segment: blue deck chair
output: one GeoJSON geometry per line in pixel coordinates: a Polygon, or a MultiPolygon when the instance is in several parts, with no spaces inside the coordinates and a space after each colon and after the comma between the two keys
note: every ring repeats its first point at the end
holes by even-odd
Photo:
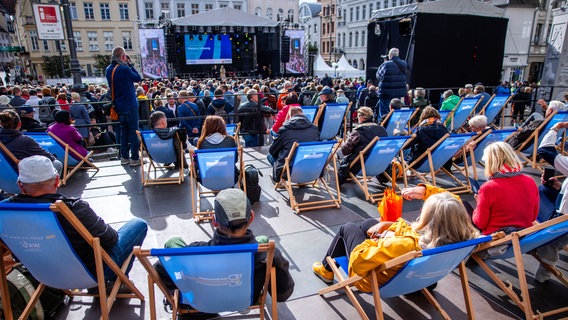
{"type": "Polygon", "coordinates": [[[417,111],[417,109],[402,109],[400,110],[391,110],[385,119],[381,124],[385,128],[387,132],[388,136],[394,136],[393,130],[398,129],[400,132],[406,128],[409,128],[409,123],[410,121],[417,111]]]}
{"type": "Polygon", "coordinates": [[[213,211],[201,211],[201,201],[202,195],[215,195],[220,191],[229,188],[233,188],[236,184],[246,192],[246,183],[244,175],[244,168],[242,152],[242,148],[229,148],[198,150],[191,150],[193,164],[190,167],[190,173],[193,180],[191,183],[191,195],[193,216],[196,222],[200,222],[203,220],[211,220],[213,211]],[[235,164],[238,164],[238,172],[235,164]]]}
{"type": "Polygon", "coordinates": [[[18,180],[18,173],[11,164],[17,165],[18,159],[8,150],[4,144],[0,142],[0,172],[1,170],[0,179],[0,190],[9,193],[14,194],[21,193],[17,182],[18,180]]]}
{"type": "MultiPolygon", "coordinates": [[[[483,108],[480,112],[480,114],[486,115],[488,124],[492,123],[500,112],[505,108],[512,98],[514,96],[505,94],[503,95],[493,95],[486,105],[483,108]]],[[[500,124],[502,129],[504,120],[504,113],[502,113],[501,118],[500,124]]]]}
{"type": "Polygon", "coordinates": [[[272,319],[278,319],[276,295],[276,281],[273,263],[275,244],[273,239],[266,244],[249,244],[161,249],[142,250],[139,246],[134,248],[134,253],[148,273],[148,283],[150,295],[151,320],[156,320],[154,285],[158,286],[173,307],[173,319],[177,319],[177,315],[194,311],[213,313],[244,310],[252,306],[258,307],[260,312],[260,319],[265,319],[265,313],[266,295],[269,290],[272,301],[272,319]],[[263,289],[258,301],[253,301],[254,288],[255,282],[254,275],[255,263],[254,255],[259,252],[266,252],[266,272],[263,283],[263,289]],[[157,257],[177,287],[173,295],[166,287],[159,277],[148,257],[157,257]],[[180,303],[189,305],[196,310],[180,309],[180,303]]]}
{"type": "Polygon", "coordinates": [[[226,127],[226,132],[228,136],[232,136],[237,144],[237,146],[240,146],[239,134],[240,130],[240,122],[236,124],[227,124],[226,127]]]}
{"type": "Polygon", "coordinates": [[[474,149],[470,151],[468,158],[468,164],[472,165],[473,172],[475,180],[478,180],[477,168],[476,164],[480,164],[483,165],[482,159],[483,155],[483,150],[489,145],[494,142],[503,141],[507,141],[512,134],[518,130],[514,129],[505,129],[503,130],[489,130],[483,134],[478,137],[476,137],[474,141],[476,145],[474,149]]]}
{"type": "Polygon", "coordinates": [[[42,148],[55,155],[56,157],[63,165],[62,175],[60,183],[61,185],[65,185],[70,177],[78,170],[88,170],[92,169],[97,171],[93,175],[93,176],[99,171],[98,167],[92,163],[89,159],[92,155],[94,151],[91,151],[84,157],[59,138],[50,132],[49,133],[43,132],[26,132],[25,134],[35,140],[42,148]]]}
{"type": "Polygon", "coordinates": [[[480,97],[477,98],[472,97],[468,98],[462,98],[460,101],[447,117],[450,121],[449,130],[453,132],[457,132],[461,129],[463,125],[467,120],[470,115],[474,112],[478,104],[480,103],[481,99],[480,97]]]}
{"type": "Polygon", "coordinates": [[[538,260],[562,282],[566,286],[568,286],[568,282],[561,272],[553,266],[543,263],[533,251],[535,249],[552,241],[568,234],[568,215],[561,215],[561,216],[531,227],[518,231],[479,247],[478,251],[498,246],[509,245],[507,249],[500,255],[490,257],[485,260],[475,253],[471,256],[480,266],[483,270],[495,283],[525,314],[525,319],[539,319],[568,311],[568,305],[557,309],[544,312],[541,310],[535,314],[530,300],[530,296],[526,276],[526,272],[523,260],[523,254],[531,254],[538,260]],[[496,266],[489,267],[486,261],[500,260],[514,258],[514,263],[519,282],[520,292],[520,296],[512,289],[511,283],[506,284],[496,273],[496,266]]]}
{"type": "Polygon", "coordinates": [[[342,122],[343,124],[343,133],[345,133],[347,129],[347,123],[346,118],[351,106],[351,103],[347,104],[325,104],[325,103],[320,106],[316,115],[313,121],[314,125],[318,125],[321,117],[322,119],[320,131],[320,140],[323,141],[333,139],[342,132],[342,122]]]}
{"type": "MultiPolygon", "coordinates": [[[[405,145],[411,141],[411,136],[401,136],[397,137],[376,137],[370,142],[368,146],[359,153],[358,157],[351,162],[350,168],[356,165],[360,165],[362,167],[356,175],[349,171],[350,178],[361,188],[365,195],[365,200],[375,203],[383,196],[382,192],[372,194],[369,190],[368,182],[371,178],[383,173],[395,158],[398,154],[403,159],[402,151],[405,145]]],[[[396,181],[396,177],[388,176],[392,184],[393,188],[397,186],[396,181]]],[[[403,174],[403,176],[406,186],[406,175],[403,174]]]]}
{"type": "MultiPolygon", "coordinates": [[[[474,319],[465,262],[473,250],[479,245],[492,240],[491,235],[475,239],[424,250],[410,252],[379,265],[371,274],[373,299],[375,306],[375,313],[376,319],[383,319],[381,300],[383,298],[396,297],[420,290],[445,319],[451,319],[427,288],[429,286],[441,280],[458,267],[461,277],[461,283],[469,319],[474,319]],[[400,265],[403,265],[392,278],[383,285],[379,286],[376,274],[400,265]]],[[[362,319],[369,319],[354,294],[351,288],[354,282],[361,280],[362,276],[356,275],[345,279],[336,263],[348,274],[348,259],[344,257],[335,258],[325,257],[335,276],[339,281],[335,284],[323,289],[317,292],[321,295],[344,288],[349,299],[358,312],[362,319]]]]}
{"type": "Polygon", "coordinates": [[[314,123],[314,120],[319,109],[319,107],[317,106],[303,106],[301,107],[304,115],[313,123],[314,123]]]}
{"type": "MultiPolygon", "coordinates": [[[[141,166],[141,173],[143,186],[163,184],[170,184],[174,183],[181,184],[184,180],[184,169],[182,165],[184,155],[183,151],[177,157],[173,138],[165,140],[161,139],[154,131],[138,131],[137,134],[140,141],[140,156],[141,160],[146,154],[148,161],[141,166]],[[163,164],[176,162],[180,164],[177,177],[168,176],[167,172],[169,168],[164,166],[163,164]],[[158,170],[163,174],[158,177],[158,170]]],[[[179,150],[183,150],[181,140],[179,142],[179,150]]]]}
{"type": "Polygon", "coordinates": [[[341,196],[339,190],[339,184],[337,174],[337,166],[335,154],[341,143],[341,138],[339,142],[334,140],[318,142],[312,142],[294,143],[287,157],[278,182],[274,189],[285,188],[288,193],[291,208],[298,213],[309,210],[314,210],[324,208],[339,208],[341,204],[341,196]],[[294,195],[293,186],[305,186],[310,185],[315,188],[319,189],[318,181],[328,194],[329,199],[299,202],[294,195]],[[335,185],[335,195],[324,179],[324,173],[331,162],[334,169],[330,176],[331,176],[335,185]]]}
{"type": "Polygon", "coordinates": [[[411,170],[421,180],[425,183],[430,183],[425,179],[429,175],[432,180],[432,184],[436,187],[436,173],[441,170],[447,174],[452,179],[456,182],[456,187],[447,188],[448,191],[455,193],[463,193],[472,191],[469,179],[468,163],[464,161],[464,181],[462,181],[455,176],[448,170],[442,167],[445,163],[456,155],[460,153],[465,160],[466,153],[463,147],[471,141],[475,137],[475,133],[468,133],[466,134],[446,134],[441,138],[424,153],[411,163],[407,165],[407,169],[411,170]]]}
{"type": "MultiPolygon", "coordinates": [[[[90,294],[74,289],[84,289],[98,286],[102,319],[109,319],[109,312],[116,298],[136,298],[143,301],[144,297],[124,273],[133,255],[120,267],[115,263],[101,246],[98,238],[93,237],[85,227],[61,200],[53,204],[47,203],[20,203],[0,202],[0,238],[13,253],[39,282],[38,286],[23,313],[20,319],[27,319],[29,313],[37,301],[45,286],[64,290],[67,295],[85,296],[90,294]],[[65,219],[69,223],[94,251],[97,271],[94,275],[90,273],[71,246],[69,241],[60,224],[60,219],[65,219]],[[116,282],[107,298],[103,267],[103,263],[109,266],[117,276],[116,282]],[[130,294],[117,294],[122,282],[133,292],[130,294]]],[[[2,286],[2,301],[5,313],[10,304],[4,291],[6,287],[2,286]]],[[[2,283],[6,283],[6,274],[2,264],[0,272],[2,276],[2,283]]],[[[6,319],[13,319],[10,315],[6,319]]]]}

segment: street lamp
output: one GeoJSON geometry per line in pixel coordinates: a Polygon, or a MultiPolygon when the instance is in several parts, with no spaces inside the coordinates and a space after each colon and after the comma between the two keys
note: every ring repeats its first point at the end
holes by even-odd
{"type": "Polygon", "coordinates": [[[69,0],[61,0],[61,4],[63,8],[63,12],[65,23],[65,27],[67,34],[69,44],[70,56],[70,70],[73,78],[73,82],[72,91],[77,92],[81,94],[86,91],[86,86],[82,85],[81,70],[80,65],[77,56],[76,45],[72,27],[69,0]]]}

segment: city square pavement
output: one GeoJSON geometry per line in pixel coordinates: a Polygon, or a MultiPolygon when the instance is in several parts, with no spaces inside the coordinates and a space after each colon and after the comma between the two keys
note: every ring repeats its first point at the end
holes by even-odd
{"type": "MultiPolygon", "coordinates": [[[[245,162],[254,164],[264,175],[259,182],[262,188],[261,200],[253,205],[255,219],[251,227],[256,235],[265,235],[276,242],[277,246],[290,262],[290,270],[295,282],[294,295],[286,302],[278,304],[279,319],[355,319],[360,318],[343,292],[332,293],[320,298],[316,291],[327,286],[312,274],[311,264],[322,259],[332,238],[342,224],[379,216],[377,206],[365,201],[362,193],[355,184],[349,182],[343,185],[341,191],[342,206],[338,209],[324,209],[297,214],[292,211],[287,201],[287,194],[283,191],[275,191],[269,177],[272,171],[266,159],[267,147],[245,149],[245,162]]],[[[139,217],[147,221],[150,229],[142,248],[153,248],[162,247],[165,241],[174,236],[180,236],[188,242],[211,239],[213,229],[210,223],[196,224],[192,218],[189,178],[182,185],[142,186],[140,168],[121,166],[118,160],[101,159],[95,163],[101,168],[97,175],[91,178],[92,172],[81,172],[72,177],[67,185],[61,188],[61,194],[84,198],[106,222],[117,228],[133,217],[139,217]]],[[[468,273],[476,319],[512,319],[523,318],[522,312],[483,273],[475,263],[468,263],[468,273]]],[[[544,311],[567,304],[568,289],[555,279],[543,284],[537,283],[532,276],[538,267],[536,262],[531,256],[524,258],[532,304],[535,310],[544,311]]],[[[420,293],[383,300],[383,308],[386,319],[437,319],[441,317],[420,293]]],[[[110,315],[110,319],[150,319],[146,271],[136,261],[130,276],[147,299],[141,304],[136,300],[118,300],[113,307],[110,315]]],[[[453,320],[467,318],[458,272],[454,273],[440,281],[434,291],[434,295],[453,320]]],[[[98,319],[100,315],[99,303],[91,298],[76,298],[67,303],[58,313],[57,319],[98,319]]],[[[492,264],[499,269],[506,272],[505,277],[510,280],[514,287],[518,287],[518,281],[514,275],[514,261],[506,260],[492,264]]],[[[409,220],[415,220],[423,201],[414,200],[404,203],[403,217],[409,220]]],[[[370,318],[374,318],[372,295],[355,292],[370,318]]],[[[237,319],[258,319],[258,310],[222,314],[237,319]]],[[[158,319],[171,319],[171,315],[165,311],[162,305],[163,294],[156,290],[158,319]]],[[[559,266],[564,273],[568,273],[568,255],[563,252],[559,266]]],[[[304,199],[320,196],[309,189],[300,189],[298,193],[304,199]]],[[[538,181],[540,176],[535,170],[528,168],[524,170],[538,181]]],[[[472,194],[461,195],[463,200],[475,205],[472,194]]],[[[212,205],[202,201],[204,208],[212,205]]],[[[443,186],[446,180],[438,180],[443,186]]]]}

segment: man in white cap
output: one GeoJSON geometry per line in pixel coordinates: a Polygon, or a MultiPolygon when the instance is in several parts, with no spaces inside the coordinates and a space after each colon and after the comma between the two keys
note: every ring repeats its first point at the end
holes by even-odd
{"type": "MultiPolygon", "coordinates": [[[[254,219],[254,213],[248,200],[246,195],[242,190],[234,188],[229,188],[218,193],[214,202],[214,214],[213,225],[216,226],[212,239],[208,241],[193,242],[188,246],[218,246],[223,245],[246,244],[261,242],[265,242],[266,237],[255,237],[252,231],[248,228],[254,219]]],[[[277,289],[277,301],[282,302],[287,300],[293,292],[294,286],[294,282],[289,272],[289,262],[284,258],[279,250],[275,248],[273,265],[276,269],[277,289]]],[[[258,301],[264,281],[266,252],[259,252],[255,254],[255,266],[254,277],[255,281],[253,301],[258,301]]],[[[160,277],[168,289],[175,290],[176,288],[173,282],[159,261],[154,265],[160,277]]],[[[184,240],[179,237],[175,237],[165,242],[165,248],[178,248],[187,246],[184,240]]]]}
{"type": "MultiPolygon", "coordinates": [[[[62,200],[70,209],[92,235],[99,238],[101,246],[120,267],[131,253],[134,246],[141,246],[147,232],[147,225],[145,221],[139,218],[135,218],[129,221],[117,231],[107,224],[92,210],[87,202],[77,198],[69,198],[56,192],[59,181],[59,176],[52,164],[51,160],[43,156],[31,156],[20,161],[18,165],[19,171],[18,184],[22,192],[8,201],[19,203],[53,203],[58,200],[62,200]]],[[[65,218],[59,218],[62,227],[76,253],[91,273],[96,274],[95,262],[93,250],[65,218]]],[[[116,275],[105,264],[104,269],[106,282],[114,282],[116,275]]],[[[128,274],[132,266],[132,260],[125,273],[128,274]]]]}

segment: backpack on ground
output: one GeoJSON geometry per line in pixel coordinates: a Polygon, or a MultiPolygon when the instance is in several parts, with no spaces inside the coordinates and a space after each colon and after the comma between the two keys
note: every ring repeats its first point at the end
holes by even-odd
{"type": "MultiPolygon", "coordinates": [[[[20,317],[38,284],[37,280],[34,279],[25,267],[20,266],[12,269],[7,276],[8,287],[13,315],[15,319],[20,317]]],[[[66,295],[60,290],[46,287],[42,293],[38,301],[33,308],[31,313],[28,319],[34,320],[53,319],[58,309],[63,303],[66,295]]],[[[2,297],[0,297],[1,302],[2,297]]],[[[1,303],[0,308],[2,308],[1,303]]],[[[1,310],[3,315],[3,310],[1,310]]]]}
{"type": "Polygon", "coordinates": [[[519,147],[523,143],[541,126],[544,120],[536,120],[524,125],[516,132],[513,135],[507,142],[515,149],[519,147]]]}
{"type": "Polygon", "coordinates": [[[244,169],[245,173],[244,171],[246,182],[246,191],[247,197],[252,205],[255,202],[259,201],[261,193],[261,189],[259,185],[259,175],[262,176],[262,173],[255,167],[251,164],[247,164],[244,169]]]}

